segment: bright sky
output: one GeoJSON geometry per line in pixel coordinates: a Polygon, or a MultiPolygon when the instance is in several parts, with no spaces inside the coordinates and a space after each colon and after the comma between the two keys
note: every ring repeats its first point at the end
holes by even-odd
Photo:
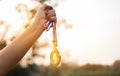
{"type": "Polygon", "coordinates": [[[80,64],[88,63],[95,63],[108,64],[112,64],[116,59],[120,59],[120,20],[120,1],[118,0],[67,0],[63,2],[62,2],[58,8],[55,10],[57,10],[58,20],[59,18],[63,18],[65,17],[68,22],[69,23],[73,25],[73,29],[69,30],[65,30],[61,31],[63,32],[60,38],[59,43],[62,46],[68,49],[70,52],[72,60],[71,61],[77,60],[80,64]]]}

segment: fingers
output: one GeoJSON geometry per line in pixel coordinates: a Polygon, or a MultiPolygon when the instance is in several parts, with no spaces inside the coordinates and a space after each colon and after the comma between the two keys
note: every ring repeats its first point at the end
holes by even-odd
{"type": "Polygon", "coordinates": [[[48,16],[46,17],[56,16],[55,10],[53,8],[52,10],[48,10],[46,14],[48,16]]]}
{"type": "Polygon", "coordinates": [[[42,7],[43,10],[48,10],[53,9],[53,7],[46,4],[45,3],[42,7]]]}
{"type": "Polygon", "coordinates": [[[52,6],[50,6],[46,4],[45,3],[42,7],[45,12],[45,18],[51,22],[57,22],[57,20],[55,11],[52,6]]]}
{"type": "Polygon", "coordinates": [[[38,10],[37,16],[36,16],[38,19],[44,19],[50,21],[50,22],[57,22],[56,14],[55,11],[52,6],[49,6],[50,5],[45,4],[41,6],[40,9],[38,10]],[[39,18],[38,18],[39,17],[39,18]]]}
{"type": "Polygon", "coordinates": [[[50,21],[51,22],[56,22],[57,21],[56,14],[54,9],[50,9],[52,10],[48,10],[46,14],[46,19],[50,21]]]}
{"type": "Polygon", "coordinates": [[[56,16],[52,16],[54,17],[50,17],[49,21],[51,22],[55,22],[56,24],[57,20],[56,16]]]}

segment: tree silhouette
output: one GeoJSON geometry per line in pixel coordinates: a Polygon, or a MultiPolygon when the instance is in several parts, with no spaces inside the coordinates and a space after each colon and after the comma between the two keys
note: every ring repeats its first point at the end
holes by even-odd
{"type": "Polygon", "coordinates": [[[114,71],[119,70],[120,70],[120,60],[117,60],[113,63],[112,68],[114,71]]]}

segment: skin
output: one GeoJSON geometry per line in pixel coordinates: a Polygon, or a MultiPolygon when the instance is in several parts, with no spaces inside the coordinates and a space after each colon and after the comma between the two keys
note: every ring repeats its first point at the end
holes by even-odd
{"type": "Polygon", "coordinates": [[[52,21],[50,22],[55,22],[56,24],[57,18],[56,20],[56,15],[55,11],[52,7],[45,4],[46,5],[41,6],[36,13],[33,19],[33,20],[28,28],[20,35],[15,39],[8,45],[0,51],[0,76],[2,76],[18,63],[21,59],[26,53],[29,49],[34,43],[41,35],[44,31],[45,30],[44,25],[44,24],[46,21],[47,20],[52,21]]]}

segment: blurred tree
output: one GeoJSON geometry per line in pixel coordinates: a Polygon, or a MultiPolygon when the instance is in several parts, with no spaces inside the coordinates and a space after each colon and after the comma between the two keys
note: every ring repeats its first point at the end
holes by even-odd
{"type": "Polygon", "coordinates": [[[38,0],[40,3],[43,3],[48,0],[38,0]]]}
{"type": "Polygon", "coordinates": [[[7,35],[8,29],[9,29],[8,24],[3,21],[0,20],[0,50],[4,48],[7,44],[5,38],[6,33],[7,35]],[[3,29],[5,30],[2,30],[3,29]]]}
{"type": "Polygon", "coordinates": [[[85,65],[80,67],[80,70],[89,71],[90,71],[103,70],[104,70],[104,66],[99,64],[87,64],[85,65]]]}
{"type": "Polygon", "coordinates": [[[5,75],[7,76],[40,76],[40,70],[39,72],[40,69],[38,68],[40,67],[35,64],[29,64],[28,67],[24,68],[19,65],[15,65],[17,66],[14,68],[5,75]]]}
{"type": "Polygon", "coordinates": [[[117,60],[113,63],[112,68],[114,71],[119,70],[120,70],[120,60],[117,60]]]}
{"type": "Polygon", "coordinates": [[[6,41],[2,40],[0,42],[0,50],[4,48],[6,45],[6,41]]]}

